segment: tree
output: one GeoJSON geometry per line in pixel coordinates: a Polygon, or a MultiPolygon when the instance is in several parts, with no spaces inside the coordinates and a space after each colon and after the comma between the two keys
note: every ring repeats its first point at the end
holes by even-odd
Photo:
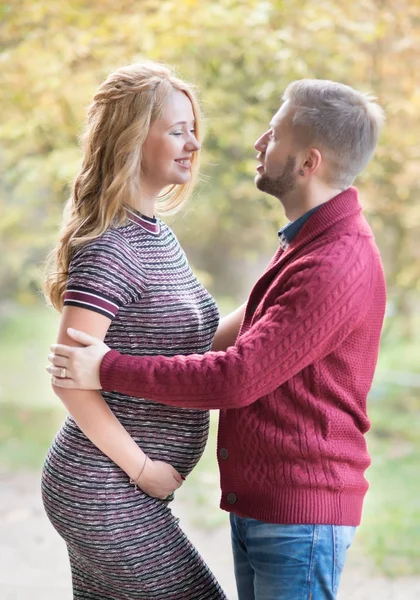
{"type": "Polygon", "coordinates": [[[17,0],[12,5],[3,4],[0,30],[3,84],[0,93],[3,121],[0,130],[0,144],[6,187],[0,196],[7,219],[2,231],[7,248],[21,220],[27,224],[18,253],[25,276],[17,287],[27,286],[33,275],[33,259],[37,262],[55,237],[68,183],[77,171],[80,158],[77,143],[85,108],[96,86],[111,69],[143,56],[177,65],[181,75],[199,85],[207,121],[207,135],[203,152],[203,181],[186,212],[177,217],[175,227],[194,264],[212,277],[212,289],[219,295],[242,295],[276,244],[276,229],[284,223],[277,202],[257,192],[252,181],[255,167],[253,144],[279,106],[284,88],[293,79],[305,77],[335,79],[377,95],[387,114],[387,125],[376,157],[358,183],[385,258],[390,292],[396,311],[408,311],[412,294],[417,293],[420,276],[417,241],[420,213],[417,206],[419,154],[417,142],[420,126],[414,118],[420,108],[420,97],[416,80],[420,58],[420,6],[416,0],[364,0],[350,4],[344,0],[325,0],[315,3],[303,0],[263,1],[128,0],[118,3],[98,0],[57,3],[17,0]]]}

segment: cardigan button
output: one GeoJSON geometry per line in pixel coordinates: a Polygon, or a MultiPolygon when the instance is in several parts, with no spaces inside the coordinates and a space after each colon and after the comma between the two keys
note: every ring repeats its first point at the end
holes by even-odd
{"type": "Polygon", "coordinates": [[[227,495],[227,499],[228,503],[232,505],[236,503],[237,501],[237,495],[234,493],[232,492],[227,495]]]}
{"type": "Polygon", "coordinates": [[[228,458],[229,454],[227,449],[225,448],[221,448],[220,451],[220,455],[221,459],[226,460],[228,458]]]}

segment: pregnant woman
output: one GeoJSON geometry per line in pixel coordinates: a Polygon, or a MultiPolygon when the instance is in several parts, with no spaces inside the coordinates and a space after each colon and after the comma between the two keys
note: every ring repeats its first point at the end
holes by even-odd
{"type": "MultiPolygon", "coordinates": [[[[194,276],[176,238],[168,226],[154,216],[157,201],[163,211],[179,206],[189,196],[197,175],[201,135],[199,108],[193,91],[170,70],[156,63],[140,63],[117,70],[100,86],[89,109],[84,140],[84,160],[65,211],[64,223],[46,282],[46,296],[62,314],[58,338],[60,343],[72,343],[66,332],[68,326],[88,331],[122,353],[168,356],[209,351],[218,325],[218,311],[214,301],[194,276]]],[[[169,407],[116,393],[70,390],[54,389],[70,413],[48,452],[42,475],[42,491],[46,514],[67,545],[71,566],[74,598],[87,600],[218,599],[226,598],[210,570],[180,528],[168,504],[174,492],[198,462],[206,444],[209,422],[208,412],[169,407]]]]}

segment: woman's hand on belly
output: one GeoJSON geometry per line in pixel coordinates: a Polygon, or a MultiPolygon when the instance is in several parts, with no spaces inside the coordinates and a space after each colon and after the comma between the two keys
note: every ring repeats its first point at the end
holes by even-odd
{"type": "Polygon", "coordinates": [[[181,486],[185,478],[170,464],[162,461],[147,459],[144,469],[139,479],[135,481],[136,485],[145,493],[150,496],[161,499],[165,499],[181,486]]]}

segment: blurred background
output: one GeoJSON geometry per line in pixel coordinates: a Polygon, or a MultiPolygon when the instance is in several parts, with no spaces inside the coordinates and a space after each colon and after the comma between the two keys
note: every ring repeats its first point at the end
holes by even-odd
{"type": "MultiPolygon", "coordinates": [[[[58,400],[52,395],[44,368],[50,343],[55,340],[58,317],[46,306],[40,291],[43,261],[55,242],[69,186],[82,159],[78,145],[87,106],[98,85],[111,70],[145,57],[174,65],[182,77],[198,85],[206,120],[206,135],[202,157],[202,179],[194,196],[180,214],[169,219],[200,279],[217,298],[222,315],[245,300],[254,280],[260,275],[277,244],[276,232],[285,222],[279,202],[256,191],[253,182],[256,163],[253,145],[279,106],[283,90],[291,80],[307,77],[337,80],[377,96],[388,119],[375,158],[356,184],[382,254],[388,283],[388,306],[377,373],[369,400],[372,429],[367,438],[374,463],[367,473],[371,486],[365,505],[364,520],[353,551],[382,576],[401,577],[414,576],[420,572],[420,243],[420,80],[420,4],[418,0],[285,0],[281,1],[235,0],[100,0],[55,2],[31,0],[0,1],[0,465],[2,490],[7,489],[9,504],[13,502],[13,488],[33,470],[35,481],[50,442],[64,416],[58,400]]],[[[209,532],[226,522],[218,507],[218,477],[215,458],[216,415],[206,455],[180,496],[193,523],[209,532]]]]}

